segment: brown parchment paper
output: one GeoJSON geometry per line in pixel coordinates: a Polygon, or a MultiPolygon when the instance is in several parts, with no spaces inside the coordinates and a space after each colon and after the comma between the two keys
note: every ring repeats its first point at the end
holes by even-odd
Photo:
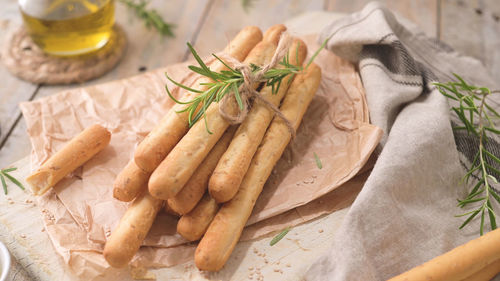
{"type": "MultiPolygon", "coordinates": [[[[101,255],[104,244],[111,231],[116,227],[128,204],[112,198],[112,185],[115,177],[131,158],[136,146],[173,104],[164,91],[165,84],[174,89],[172,84],[165,79],[164,72],[168,72],[176,80],[192,81],[193,76],[189,74],[185,64],[177,64],[137,76],[89,87],[69,90],[31,102],[22,103],[21,107],[32,144],[32,170],[36,168],[74,136],[86,127],[98,122],[113,132],[110,145],[72,174],[64,179],[51,191],[39,198],[39,205],[43,214],[46,229],[55,248],[76,275],[86,280],[119,280],[128,274],[127,270],[111,269],[101,255]]],[[[241,240],[253,239],[279,229],[286,225],[294,225],[347,206],[353,201],[367,177],[367,172],[357,175],[368,160],[379,141],[382,133],[380,129],[369,124],[369,116],[361,81],[353,65],[326,51],[322,51],[316,60],[323,73],[320,87],[305,116],[295,139],[289,146],[275,168],[256,204],[241,240]],[[322,170],[317,167],[313,153],[318,154],[323,166],[322,170]]],[[[160,213],[139,252],[132,261],[133,266],[156,267],[172,266],[192,259],[195,245],[189,243],[175,232],[177,219],[164,213],[160,213]]],[[[305,36],[310,52],[318,48],[314,36],[305,36]]],[[[174,91],[175,95],[182,95],[182,91],[174,91]]]]}

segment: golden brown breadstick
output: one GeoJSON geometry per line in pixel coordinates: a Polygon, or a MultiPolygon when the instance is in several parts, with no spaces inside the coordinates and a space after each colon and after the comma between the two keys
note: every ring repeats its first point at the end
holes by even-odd
{"type": "Polygon", "coordinates": [[[455,248],[450,251],[391,279],[389,281],[418,280],[460,281],[466,277],[472,277],[473,274],[477,273],[500,259],[500,229],[496,229],[478,238],[472,240],[462,245],[455,248]]]}
{"type": "MultiPolygon", "coordinates": [[[[229,125],[219,112],[219,107],[218,103],[212,103],[206,111],[205,116],[210,132],[210,134],[207,130],[205,122],[198,122],[193,125],[188,132],[179,142],[152,174],[148,184],[149,192],[156,197],[165,200],[174,196],[180,191],[209,152],[222,135],[229,125]]],[[[271,28],[272,32],[266,32],[264,39],[254,47],[245,60],[246,65],[251,63],[261,66],[269,62],[274,54],[280,37],[280,33],[273,31],[278,29],[282,31],[286,29],[282,24],[271,28]],[[268,34],[272,34],[273,38],[268,38],[268,34]]],[[[237,105],[235,102],[233,108],[237,110],[237,105]]]]}
{"type": "MultiPolygon", "coordinates": [[[[188,130],[188,116],[187,112],[181,113],[176,113],[186,107],[181,104],[176,104],[162,119],[156,126],[137,147],[134,157],[137,165],[146,171],[153,172],[156,168],[188,130]]],[[[253,26],[249,26],[242,29],[226,48],[224,51],[236,59],[242,61],[248,54],[256,44],[262,40],[262,33],[259,28],[253,26]]],[[[200,83],[208,83],[212,80],[202,77],[195,81],[193,88],[203,91],[209,88],[205,85],[200,85],[200,83]]],[[[224,65],[216,60],[210,68],[215,71],[220,71],[225,69],[224,65]]],[[[186,101],[190,100],[196,95],[188,91],[181,100],[186,101]]]]}
{"type": "Polygon", "coordinates": [[[215,216],[219,208],[218,203],[206,193],[193,210],[187,214],[183,215],[179,220],[177,226],[177,232],[182,236],[188,240],[193,241],[199,240],[203,235],[211,222],[215,216]]]}
{"type": "Polygon", "coordinates": [[[82,165],[108,145],[112,134],[105,128],[97,124],[89,127],[84,130],[70,141],[59,151],[52,156],[38,168],[39,169],[25,180],[30,184],[35,195],[42,195],[49,189],[57,184],[64,177],[82,165]]]}
{"type": "MultiPolygon", "coordinates": [[[[274,166],[281,156],[291,138],[288,128],[282,119],[275,117],[271,123],[263,139],[252,160],[248,170],[235,197],[222,205],[199,244],[195,253],[195,264],[200,270],[217,271],[221,269],[231,254],[251,213],[257,199],[274,166]]],[[[301,74],[295,77],[280,108],[285,117],[292,123],[293,127],[297,129],[307,108],[319,86],[321,75],[320,68],[312,64],[301,74]]]]}
{"type": "MultiPolygon", "coordinates": [[[[266,131],[273,117],[274,113],[270,108],[259,100],[256,100],[245,119],[240,125],[235,135],[228,148],[217,165],[209,181],[209,190],[210,194],[216,201],[220,203],[228,201],[235,195],[248,168],[251,160],[266,131]]],[[[261,96],[277,107],[286,93],[293,77],[290,75],[284,79],[278,91],[273,94],[271,86],[264,87],[260,92],[261,96]]],[[[290,48],[288,53],[291,65],[301,65],[307,54],[307,48],[305,44],[302,40],[296,40],[290,48]]]]}
{"type": "Polygon", "coordinates": [[[167,200],[167,205],[173,210],[181,215],[189,213],[196,205],[207,189],[209,179],[219,160],[229,145],[237,127],[232,125],[224,134],[193,174],[187,183],[177,195],[167,200]]]}
{"type": "Polygon", "coordinates": [[[164,207],[164,211],[168,214],[176,217],[180,217],[181,215],[176,212],[172,209],[170,207],[167,203],[168,202],[165,202],[164,207]]]}
{"type": "Polygon", "coordinates": [[[111,266],[117,268],[126,266],[138,250],[141,244],[149,231],[154,220],[159,210],[161,209],[163,201],[152,197],[147,190],[134,200],[125,213],[107,241],[103,253],[104,257],[111,266]]]}
{"type": "Polygon", "coordinates": [[[118,175],[114,182],[113,189],[113,197],[121,201],[129,202],[135,198],[143,189],[147,187],[148,180],[151,173],[143,170],[136,165],[134,159],[131,159],[122,171],[118,175]]]}
{"type": "Polygon", "coordinates": [[[473,273],[472,275],[461,280],[462,281],[488,281],[493,279],[500,271],[500,260],[498,260],[481,269],[477,272],[473,273]]]}

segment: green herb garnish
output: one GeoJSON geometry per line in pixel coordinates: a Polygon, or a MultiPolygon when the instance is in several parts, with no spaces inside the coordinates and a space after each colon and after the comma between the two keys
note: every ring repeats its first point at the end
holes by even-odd
{"type": "Polygon", "coordinates": [[[153,27],[162,35],[171,37],[175,36],[172,30],[176,25],[169,23],[165,22],[155,9],[147,10],[147,6],[150,1],[142,0],[137,1],[133,0],[118,0],[130,8],[134,10],[137,16],[143,20],[148,28],[153,27]]]}
{"type": "Polygon", "coordinates": [[[287,227],[280,233],[275,236],[270,242],[270,246],[272,246],[279,242],[291,229],[291,227],[287,227]]]}
{"type": "Polygon", "coordinates": [[[315,157],[316,164],[319,169],[322,169],[323,165],[322,167],[322,163],[320,159],[316,153],[314,151],[313,155],[314,153],[314,159],[315,157]]]}
{"type": "MultiPolygon", "coordinates": [[[[220,101],[226,94],[233,94],[238,104],[240,110],[244,110],[240,92],[240,87],[244,82],[244,78],[242,72],[238,69],[232,68],[216,55],[212,54],[214,58],[228,68],[219,72],[213,71],[205,64],[191,44],[187,43],[188,47],[199,66],[188,65],[189,70],[209,78],[214,82],[204,83],[200,85],[209,86],[207,90],[201,91],[176,82],[166,73],[166,78],[177,86],[190,92],[197,93],[196,97],[189,101],[185,102],[180,101],[173,97],[173,96],[166,85],[166,92],[172,100],[179,104],[187,105],[185,109],[178,111],[178,113],[184,112],[188,112],[188,119],[189,127],[193,126],[199,119],[205,117],[205,113],[211,103],[220,101]]],[[[291,64],[288,53],[279,64],[281,68],[272,68],[265,72],[261,82],[264,82],[265,86],[272,86],[272,94],[276,94],[279,89],[284,78],[291,74],[290,83],[294,75],[302,71],[304,67],[291,64]]],[[[309,66],[322,48],[326,45],[327,39],[315,53],[306,66],[309,66]]],[[[250,66],[252,74],[255,74],[261,70],[261,67],[251,64],[250,66]]],[[[298,57],[298,48],[296,56],[298,57]]]]}
{"type": "Polygon", "coordinates": [[[454,74],[459,82],[438,83],[434,83],[442,94],[448,98],[459,102],[459,106],[450,108],[462,122],[462,126],[453,127],[454,131],[464,130],[469,134],[478,138],[478,151],[473,160],[470,168],[462,178],[461,183],[468,184],[471,176],[477,177],[478,181],[464,200],[458,200],[458,206],[462,208],[470,204],[479,204],[477,209],[457,216],[457,217],[468,216],[460,227],[460,230],[479,214],[481,215],[480,230],[480,235],[484,234],[484,224],[486,212],[489,218],[491,230],[497,229],[496,215],[492,207],[492,198],[500,203],[500,197],[492,187],[491,183],[498,183],[497,178],[500,177],[500,171],[493,166],[495,163],[500,165],[500,159],[484,147],[488,140],[488,134],[500,135],[500,131],[496,129],[492,119],[498,119],[500,116],[487,102],[487,96],[497,91],[491,91],[487,88],[474,86],[467,83],[458,75],[454,74]]]}
{"type": "Polygon", "coordinates": [[[15,178],[9,174],[7,173],[14,171],[18,169],[14,167],[12,168],[8,168],[0,170],[0,179],[3,187],[4,193],[6,196],[8,194],[7,185],[5,179],[6,178],[23,190],[25,190],[24,186],[15,178]]]}

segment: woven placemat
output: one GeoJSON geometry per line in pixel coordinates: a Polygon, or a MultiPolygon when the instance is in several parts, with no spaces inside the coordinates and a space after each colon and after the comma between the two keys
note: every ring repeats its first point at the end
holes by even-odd
{"type": "Polygon", "coordinates": [[[87,54],[74,57],[58,57],[45,54],[32,40],[29,36],[25,28],[21,27],[12,33],[3,48],[1,58],[3,63],[11,73],[20,78],[27,81],[38,84],[63,84],[80,83],[98,77],[111,70],[120,60],[126,49],[126,36],[121,26],[115,25],[111,36],[107,44],[97,51],[87,54]]]}

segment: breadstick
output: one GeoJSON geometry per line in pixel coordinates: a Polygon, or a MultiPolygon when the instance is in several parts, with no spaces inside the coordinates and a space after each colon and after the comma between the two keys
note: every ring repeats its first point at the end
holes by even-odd
{"type": "Polygon", "coordinates": [[[462,245],[457,247],[446,253],[389,280],[391,281],[418,280],[460,281],[469,275],[470,278],[474,274],[487,267],[500,259],[500,229],[496,229],[478,238],[472,240],[462,245]]]}
{"type": "Polygon", "coordinates": [[[461,280],[462,281],[488,281],[493,279],[500,271],[500,260],[498,260],[494,262],[481,269],[477,272],[472,274],[472,275],[461,280]]]}
{"type": "MultiPolygon", "coordinates": [[[[228,201],[235,195],[248,168],[251,160],[266,131],[273,117],[274,113],[269,107],[260,101],[256,100],[244,121],[242,122],[228,148],[217,165],[209,181],[209,190],[210,194],[216,201],[220,203],[228,201]]],[[[261,96],[277,107],[286,93],[293,77],[290,75],[284,78],[278,91],[273,94],[271,86],[264,87],[260,92],[261,96]]],[[[307,54],[307,48],[305,44],[302,40],[295,40],[288,53],[291,65],[301,65],[307,54]]]]}
{"type": "MultiPolygon", "coordinates": [[[[150,178],[148,185],[149,190],[152,195],[158,198],[165,200],[174,196],[180,191],[206,156],[228,127],[229,123],[223,118],[218,109],[218,103],[212,103],[207,110],[205,114],[206,122],[198,122],[193,125],[187,133],[172,150],[153,173],[150,178]],[[207,123],[211,133],[207,131],[206,125],[207,123]]],[[[271,27],[272,32],[266,32],[262,41],[254,47],[245,60],[246,64],[264,65],[270,61],[276,49],[281,33],[274,30],[279,30],[284,31],[286,28],[282,25],[271,27]],[[269,38],[271,33],[274,38],[269,38]]],[[[233,108],[237,110],[237,105],[235,101],[233,108]]]]}
{"type": "Polygon", "coordinates": [[[141,244],[149,231],[154,220],[159,210],[161,209],[163,201],[152,197],[146,190],[138,197],[137,197],[129,207],[120,221],[118,225],[111,234],[105,245],[103,253],[105,259],[111,266],[117,268],[126,266],[133,257],[140,247],[141,244]]]}
{"type": "MultiPolygon", "coordinates": [[[[162,119],[156,126],[137,147],[134,157],[136,164],[145,171],[153,172],[156,168],[188,130],[188,112],[176,113],[186,107],[181,104],[176,104],[162,119]]],[[[236,59],[242,61],[248,54],[256,44],[262,40],[262,33],[259,28],[253,26],[249,26],[242,29],[226,48],[224,51],[236,59]]],[[[207,83],[212,81],[204,77],[195,81],[193,88],[202,91],[208,90],[208,85],[200,85],[200,83],[207,83]]],[[[210,68],[215,71],[220,71],[225,69],[224,65],[216,60],[210,68]]],[[[196,95],[188,91],[181,100],[186,101],[191,100],[196,95]]]]}
{"type": "Polygon", "coordinates": [[[196,205],[207,189],[208,181],[219,160],[229,145],[237,127],[233,126],[228,129],[196,170],[189,180],[179,193],[174,197],[167,199],[167,205],[174,211],[182,215],[190,212],[196,205]]]}
{"type": "Polygon", "coordinates": [[[97,124],[89,127],[84,130],[70,141],[59,151],[52,156],[38,168],[39,169],[25,180],[30,184],[35,195],[42,195],[49,189],[57,184],[64,177],[82,165],[95,155],[106,147],[110,143],[111,133],[105,128],[97,124]]]}
{"type": "Polygon", "coordinates": [[[165,202],[164,207],[164,211],[168,214],[176,217],[180,217],[181,215],[176,212],[172,209],[171,209],[167,203],[168,202],[165,202]]]}
{"type": "Polygon", "coordinates": [[[129,202],[135,198],[147,185],[148,180],[151,173],[143,170],[136,165],[134,160],[132,158],[129,162],[116,178],[114,182],[113,189],[113,197],[121,201],[129,202]]]}
{"type": "Polygon", "coordinates": [[[193,241],[199,240],[203,235],[207,229],[209,225],[215,216],[219,208],[219,206],[217,202],[206,193],[193,210],[187,214],[183,215],[178,222],[177,227],[177,232],[182,236],[188,240],[193,241]]]}
{"type": "MultiPolygon", "coordinates": [[[[200,242],[195,253],[195,264],[200,270],[217,271],[221,269],[231,254],[251,213],[257,199],[274,166],[278,161],[291,138],[290,132],[282,119],[275,116],[252,160],[248,170],[235,197],[222,205],[200,242]]],[[[295,77],[280,108],[285,117],[292,123],[293,127],[297,129],[307,108],[319,86],[321,75],[321,69],[312,63],[303,73],[295,77]]]]}

